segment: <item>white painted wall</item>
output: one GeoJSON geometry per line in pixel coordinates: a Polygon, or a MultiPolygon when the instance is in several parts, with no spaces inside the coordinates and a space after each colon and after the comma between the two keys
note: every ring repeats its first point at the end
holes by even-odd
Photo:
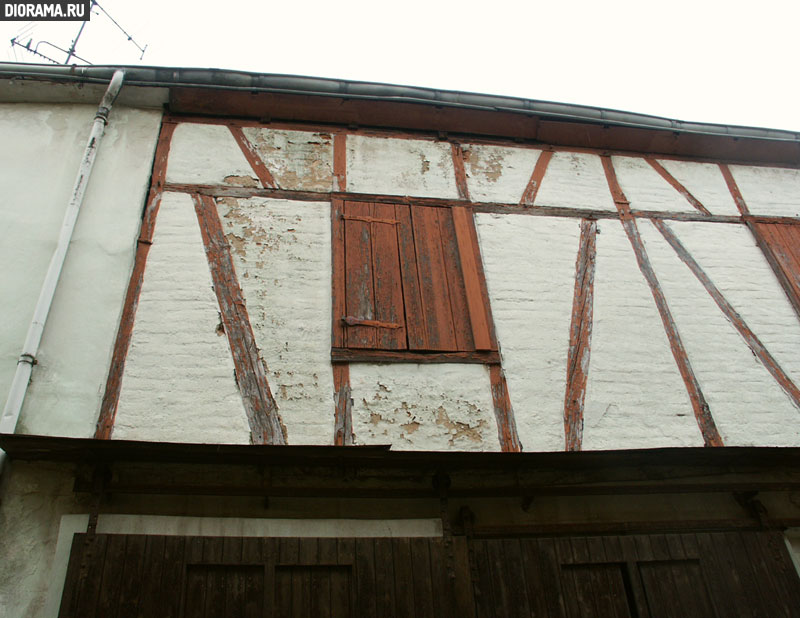
{"type": "Polygon", "coordinates": [[[640,272],[630,243],[621,224],[613,220],[598,221],[597,251],[592,342],[584,415],[583,446],[585,450],[690,446],[703,446],[702,440],[685,386],[673,357],[663,325],[648,284],[640,272]]]}
{"type": "Polygon", "coordinates": [[[593,154],[566,152],[555,152],[550,160],[535,201],[535,205],[584,209],[594,209],[616,212],[616,208],[610,193],[600,157],[593,154]]]}
{"type": "Polygon", "coordinates": [[[505,373],[519,436],[525,452],[564,450],[564,400],[566,384],[566,372],[576,261],[580,235],[580,220],[573,218],[539,217],[520,215],[477,214],[476,221],[486,275],[488,291],[505,373]]]}
{"type": "Polygon", "coordinates": [[[528,184],[537,161],[542,151],[537,149],[481,144],[465,144],[462,146],[464,157],[465,169],[470,196],[473,201],[518,204],[528,184]]]}
{"type": "Polygon", "coordinates": [[[187,194],[165,193],[157,216],[153,241],[149,254],[124,373],[113,437],[120,439],[213,443],[249,443],[250,433],[240,394],[234,378],[234,367],[227,339],[217,328],[221,322],[218,305],[192,200],[187,194]]]}
{"type": "Polygon", "coordinates": [[[353,192],[434,197],[458,199],[452,158],[451,145],[446,142],[436,142],[428,140],[385,138],[356,135],[347,135],[347,190],[353,192]]]}
{"type": "Polygon", "coordinates": [[[268,379],[282,420],[287,430],[289,444],[332,444],[334,431],[332,371],[330,361],[331,331],[331,224],[329,203],[297,202],[257,198],[245,199],[222,198],[219,202],[220,217],[231,247],[239,282],[243,292],[256,341],[269,370],[268,379]]]}
{"type": "Polygon", "coordinates": [[[736,216],[740,214],[734,202],[718,164],[673,160],[659,160],[659,163],[714,215],[723,215],[736,216]]]}
{"type": "Polygon", "coordinates": [[[176,128],[171,141],[166,176],[167,182],[175,183],[235,185],[258,187],[262,186],[227,126],[195,123],[180,123],[176,128]]]}
{"type": "Polygon", "coordinates": [[[630,203],[631,210],[649,210],[669,212],[684,212],[699,213],[685,197],[674,188],[642,157],[613,156],[612,160],[619,184],[630,203]]]}
{"type": "Polygon", "coordinates": [[[423,450],[498,451],[500,447],[491,394],[488,370],[482,365],[456,364],[359,364],[351,364],[350,371],[353,403],[353,427],[357,444],[391,444],[394,450],[423,450]]]}
{"type": "Polygon", "coordinates": [[[768,215],[794,217],[800,217],[800,170],[769,167],[731,165],[730,168],[745,201],[751,213],[755,215],[768,215]]]}
{"type": "MultiPolygon", "coordinates": [[[[102,142],[44,333],[32,380],[18,426],[19,432],[87,437],[93,434],[134,253],[139,223],[159,128],[160,112],[114,107],[102,142]]],[[[4,403],[45,274],[55,245],[97,106],[6,104],[0,106],[0,133],[3,137],[0,173],[4,194],[0,209],[4,224],[0,230],[0,349],[0,397],[4,403]]]]}

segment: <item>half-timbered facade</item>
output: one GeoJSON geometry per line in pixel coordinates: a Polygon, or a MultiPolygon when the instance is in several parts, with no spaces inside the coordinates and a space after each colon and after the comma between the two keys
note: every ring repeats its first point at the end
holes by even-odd
{"type": "Polygon", "coordinates": [[[7,400],[2,420],[0,613],[10,616],[799,616],[800,481],[800,135],[782,131],[684,123],[634,114],[489,96],[311,79],[195,70],[126,68],[113,108],[106,89],[114,68],[67,69],[0,64],[0,131],[3,147],[0,391],[7,400]],[[76,202],[79,213],[44,321],[38,317],[68,215],[76,202]],[[86,137],[98,117],[105,126],[102,140],[86,137]]]}

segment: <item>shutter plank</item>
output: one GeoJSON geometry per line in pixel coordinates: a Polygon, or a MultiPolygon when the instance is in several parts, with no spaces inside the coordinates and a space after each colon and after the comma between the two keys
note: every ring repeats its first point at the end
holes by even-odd
{"type": "MultiPolygon", "coordinates": [[[[375,222],[370,224],[372,240],[372,250],[375,308],[375,320],[388,323],[401,324],[403,328],[376,328],[376,347],[385,350],[394,350],[407,349],[405,322],[398,241],[397,225],[375,222]]],[[[391,204],[372,204],[374,218],[395,221],[395,206],[391,204]]]]}
{"type": "Polygon", "coordinates": [[[342,199],[331,199],[332,246],[332,314],[333,318],[332,333],[332,347],[345,347],[346,341],[345,325],[341,322],[341,318],[346,315],[345,288],[346,284],[345,249],[345,230],[343,217],[345,205],[342,199]]]}
{"type": "Polygon", "coordinates": [[[476,349],[472,330],[466,290],[453,218],[452,209],[442,209],[437,209],[448,287],[457,348],[460,351],[472,351],[476,349]]]}
{"type": "MultiPolygon", "coordinates": [[[[246,618],[256,618],[264,615],[264,566],[260,568],[247,569],[243,582],[244,588],[241,617],[246,618]]],[[[244,538],[242,545],[242,562],[246,564],[261,565],[267,561],[263,557],[263,541],[259,538],[244,538]]]]}
{"type": "Polygon", "coordinates": [[[424,313],[420,286],[410,206],[397,204],[395,208],[395,215],[399,223],[396,230],[398,239],[403,297],[405,313],[407,344],[409,350],[423,350],[428,348],[426,317],[424,313]]]}
{"type": "Polygon", "coordinates": [[[151,616],[161,615],[161,607],[166,599],[165,594],[175,595],[177,589],[167,590],[162,590],[162,578],[164,574],[166,536],[147,536],[146,541],[144,559],[144,569],[140,600],[137,615],[141,618],[147,618],[151,616]]]}
{"type": "Polygon", "coordinates": [[[367,618],[376,618],[376,598],[374,540],[370,538],[356,538],[355,543],[355,549],[356,567],[355,571],[356,583],[356,602],[357,616],[367,618]]]}
{"type": "MultiPolygon", "coordinates": [[[[83,559],[87,562],[86,578],[80,578],[76,610],[69,615],[82,618],[90,618],[94,616],[103,616],[104,614],[95,612],[101,592],[105,590],[101,586],[113,588],[113,590],[106,592],[115,598],[118,591],[119,579],[104,579],[108,553],[107,548],[109,535],[84,535],[83,559]]],[[[112,561],[121,566],[124,553],[124,538],[122,538],[121,550],[118,546],[110,557],[112,561]]],[[[119,572],[115,565],[109,565],[109,569],[119,572]]]]}
{"type": "Polygon", "coordinates": [[[162,618],[177,618],[180,614],[182,593],[184,589],[186,569],[184,557],[186,538],[177,536],[167,536],[164,543],[164,561],[161,582],[161,597],[162,601],[159,607],[162,618]]]}
{"type": "MultiPolygon", "coordinates": [[[[336,320],[348,316],[360,319],[375,320],[372,257],[372,244],[370,224],[360,220],[344,220],[345,234],[345,316],[334,316],[336,320]]],[[[376,345],[376,329],[371,327],[355,326],[345,326],[347,347],[375,349],[376,345]]],[[[345,202],[345,214],[372,216],[371,204],[358,202],[345,202]]]]}
{"type": "Polygon", "coordinates": [[[376,538],[374,542],[375,550],[375,574],[376,596],[376,607],[377,615],[383,618],[393,618],[395,614],[395,581],[393,564],[394,560],[392,548],[392,540],[388,538],[376,538]]]}
{"type": "Polygon", "coordinates": [[[125,564],[122,581],[119,605],[116,614],[118,618],[132,617],[137,615],[142,586],[143,572],[145,568],[150,568],[145,566],[145,554],[147,537],[143,535],[128,535],[125,556],[125,564]]]}
{"type": "MultiPolygon", "coordinates": [[[[82,599],[80,616],[92,616],[96,615],[99,617],[117,615],[120,604],[120,596],[124,581],[123,576],[125,565],[127,536],[114,534],[112,535],[103,535],[107,540],[107,546],[105,556],[105,563],[101,562],[102,568],[102,582],[97,600],[96,609],[87,605],[83,605],[83,594],[82,599]]],[[[96,542],[100,540],[99,535],[96,542]]]]}
{"type": "Polygon", "coordinates": [[[395,583],[395,603],[396,615],[400,617],[414,616],[414,608],[413,601],[414,597],[413,584],[413,573],[411,561],[411,553],[410,542],[408,538],[397,538],[392,540],[393,556],[393,567],[395,583]]]}
{"type": "Polygon", "coordinates": [[[436,616],[434,609],[432,579],[430,565],[429,545],[427,538],[412,538],[410,541],[415,613],[417,617],[428,616],[436,616]]]}

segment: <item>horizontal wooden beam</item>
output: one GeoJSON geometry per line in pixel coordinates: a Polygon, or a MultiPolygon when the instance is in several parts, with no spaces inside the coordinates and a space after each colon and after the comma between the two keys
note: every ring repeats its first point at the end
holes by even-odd
{"type": "Polygon", "coordinates": [[[385,350],[331,348],[331,362],[401,362],[425,364],[430,363],[466,363],[483,364],[500,363],[500,357],[498,351],[445,352],[396,350],[397,351],[385,350]]]}

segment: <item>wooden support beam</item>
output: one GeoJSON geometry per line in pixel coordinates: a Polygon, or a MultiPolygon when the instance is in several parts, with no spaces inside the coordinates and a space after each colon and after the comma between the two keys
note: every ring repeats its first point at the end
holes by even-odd
{"type": "Polygon", "coordinates": [[[127,290],[116,338],[99,417],[96,427],[95,438],[102,439],[111,439],[116,415],[127,353],[129,348],[149,250],[152,243],[156,220],[165,186],[167,162],[172,137],[177,124],[173,122],[164,121],[161,127],[155,153],[150,186],[137,245],[133,268],[127,290]]]}
{"type": "Polygon", "coordinates": [[[522,448],[518,435],[505,377],[500,364],[489,364],[491,389],[495,414],[497,422],[500,445],[503,452],[520,452],[522,448]]]}
{"type": "Polygon", "coordinates": [[[470,197],[465,168],[463,151],[461,145],[457,143],[451,143],[451,149],[456,183],[458,194],[460,199],[470,201],[470,197]]]}
{"type": "Polygon", "coordinates": [[[228,127],[252,169],[264,187],[275,189],[279,188],[277,183],[256,149],[245,136],[242,128],[229,123],[228,127]]]}
{"type": "Polygon", "coordinates": [[[706,215],[711,215],[711,212],[696,198],[689,191],[685,186],[681,183],[655,159],[647,156],[645,159],[653,168],[657,172],[674,188],[685,197],[692,206],[700,212],[706,215]]]}
{"type": "Polygon", "coordinates": [[[333,146],[333,171],[335,182],[335,189],[341,192],[347,191],[347,176],[346,172],[347,168],[347,133],[339,132],[334,135],[333,146]]]}
{"type": "Polygon", "coordinates": [[[800,408],[800,389],[783,370],[777,361],[769,352],[752,330],[748,326],[742,317],[730,304],[668,226],[662,222],[653,222],[681,259],[703,285],[726,317],[739,332],[753,353],[766,368],[796,405],[800,408]]]}
{"type": "Polygon", "coordinates": [[[482,274],[478,271],[479,248],[471,230],[474,226],[472,212],[465,208],[453,208],[452,213],[459,256],[466,292],[467,305],[473,338],[476,351],[482,351],[491,350],[494,346],[490,332],[488,315],[483,300],[485,296],[481,286],[482,274]]]}
{"type": "Polygon", "coordinates": [[[565,448],[569,451],[581,450],[582,440],[584,405],[589,366],[593,317],[594,278],[596,259],[596,245],[597,223],[591,220],[582,220],[580,244],[576,262],[576,270],[567,367],[567,377],[564,406],[565,448]]]}
{"type": "Polygon", "coordinates": [[[727,164],[719,163],[719,167],[737,207],[742,215],[745,216],[750,214],[749,209],[727,164]]]}
{"type": "Polygon", "coordinates": [[[278,412],[277,405],[270,390],[266,373],[266,366],[259,353],[235,270],[229,245],[222,228],[214,199],[206,196],[194,195],[193,199],[227,338],[229,343],[234,363],[237,382],[241,394],[251,431],[251,443],[256,444],[286,444],[286,438],[278,412]]]}
{"type": "Polygon", "coordinates": [[[534,167],[531,177],[521,198],[520,205],[529,207],[534,205],[535,199],[545,174],[553,153],[550,149],[541,152],[534,167]]]}
{"type": "Polygon", "coordinates": [[[608,184],[619,213],[622,224],[632,246],[640,269],[650,288],[667,334],[672,352],[688,392],[697,422],[706,446],[723,446],[723,442],[714,422],[710,409],[692,368],[676,324],[668,306],[665,296],[648,257],[635,220],[631,215],[629,204],[618,182],[611,158],[603,155],[602,161],[608,184]]]}
{"type": "Polygon", "coordinates": [[[334,390],[334,445],[341,446],[348,446],[354,444],[354,438],[352,424],[352,404],[349,369],[349,364],[345,363],[332,363],[334,390]]]}

